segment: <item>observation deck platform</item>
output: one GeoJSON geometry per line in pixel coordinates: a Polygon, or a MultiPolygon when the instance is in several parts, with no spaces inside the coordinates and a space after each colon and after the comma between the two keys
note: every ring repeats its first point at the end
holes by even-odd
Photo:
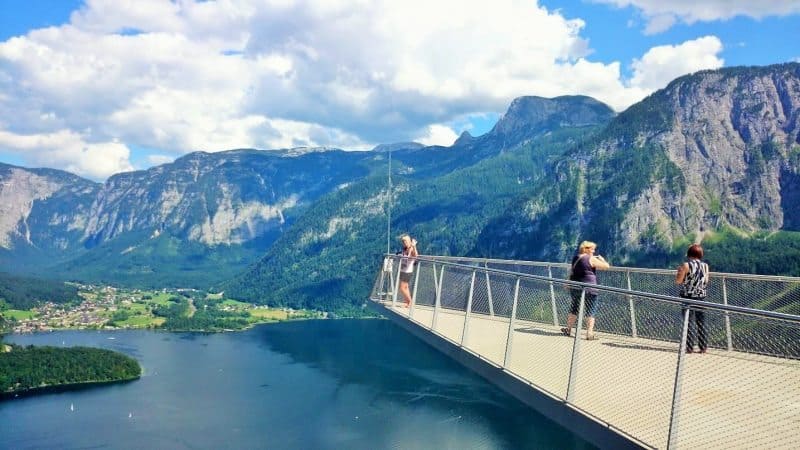
{"type": "Polygon", "coordinates": [[[402,296],[396,296],[398,282],[390,272],[380,275],[370,299],[373,307],[404,328],[564,426],[603,448],[800,448],[800,332],[800,317],[721,305],[691,304],[658,295],[612,288],[599,294],[596,340],[585,340],[585,330],[567,337],[561,331],[572,298],[559,284],[566,281],[421,258],[416,271],[430,276],[416,275],[410,283],[414,300],[410,308],[402,306],[402,296]],[[711,344],[706,354],[681,352],[685,345],[689,323],[686,311],[703,306],[711,344]]]}

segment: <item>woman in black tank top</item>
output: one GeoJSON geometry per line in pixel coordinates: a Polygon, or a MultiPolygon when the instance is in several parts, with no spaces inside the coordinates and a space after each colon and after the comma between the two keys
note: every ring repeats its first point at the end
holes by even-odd
{"type": "MultiPolygon", "coordinates": [[[[598,246],[593,242],[583,241],[579,247],[579,253],[573,257],[569,280],[592,284],[597,284],[596,269],[605,270],[611,266],[603,257],[594,254],[598,246]]],[[[597,339],[594,334],[595,318],[595,301],[597,294],[597,289],[586,289],[584,296],[584,308],[586,320],[586,340],[593,340],[597,339]]],[[[572,301],[566,327],[560,329],[565,336],[571,336],[571,331],[577,320],[582,290],[579,288],[570,290],[572,301]]]]}

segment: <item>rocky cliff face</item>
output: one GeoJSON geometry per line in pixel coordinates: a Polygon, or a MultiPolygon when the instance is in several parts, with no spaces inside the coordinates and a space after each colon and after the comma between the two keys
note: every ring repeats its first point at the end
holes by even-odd
{"type": "MultiPolygon", "coordinates": [[[[662,132],[641,131],[636,135],[633,145],[651,151],[662,151],[680,173],[679,186],[674,186],[661,174],[655,174],[653,182],[634,201],[620,228],[621,235],[629,245],[637,245],[640,237],[652,228],[671,239],[727,225],[746,232],[761,230],[798,230],[798,194],[798,156],[800,152],[800,64],[787,64],[765,68],[745,68],[703,72],[678,79],[659,94],[659,102],[672,120],[662,132]]],[[[620,148],[620,143],[612,141],[607,148],[612,152],[620,148]]]]}
{"type": "Polygon", "coordinates": [[[26,169],[0,163],[0,249],[12,250],[21,246],[29,246],[41,249],[66,250],[75,244],[76,237],[81,233],[89,219],[89,208],[92,198],[99,189],[99,185],[68,173],[49,169],[26,169]]]}
{"type": "Polygon", "coordinates": [[[594,239],[622,261],[632,254],[669,251],[677,243],[702,239],[705,232],[730,227],[746,234],[755,231],[800,230],[800,63],[757,68],[735,68],[701,72],[680,78],[617,116],[593,142],[584,143],[553,164],[553,173],[535,188],[536,195],[530,196],[518,206],[518,211],[498,219],[488,234],[504,232],[511,237],[498,239],[493,248],[501,253],[537,258],[566,258],[577,240],[594,239]],[[538,235],[537,241],[526,238],[527,233],[538,235]]]}
{"type": "Polygon", "coordinates": [[[69,272],[79,269],[102,271],[116,265],[127,267],[131,272],[158,273],[163,266],[178,265],[187,270],[198,266],[200,259],[214,260],[216,252],[226,252],[243,267],[251,261],[231,249],[256,242],[264,248],[250,248],[248,255],[252,258],[262,252],[279,235],[282,228],[320,196],[361,178],[368,173],[369,160],[376,154],[335,150],[297,153],[239,150],[211,154],[199,152],[180,158],[173,163],[142,171],[115,175],[102,184],[96,184],[64,172],[0,165],[0,251],[0,260],[12,270],[16,268],[39,267],[77,257],[77,262],[69,266],[69,272]],[[193,249],[192,261],[185,260],[189,249],[193,249]]]}

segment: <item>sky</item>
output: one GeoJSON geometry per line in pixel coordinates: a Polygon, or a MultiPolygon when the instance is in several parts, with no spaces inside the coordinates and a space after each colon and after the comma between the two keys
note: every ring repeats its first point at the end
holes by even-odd
{"type": "Polygon", "coordinates": [[[240,148],[272,149],[323,146],[365,151],[381,143],[415,141],[429,145],[449,145],[465,130],[476,136],[488,132],[516,96],[589,95],[620,112],[682,75],[706,69],[800,61],[800,0],[785,0],[319,0],[0,0],[0,162],[27,167],[51,167],[101,181],[116,173],[150,168],[194,151],[212,152],[240,148]]]}

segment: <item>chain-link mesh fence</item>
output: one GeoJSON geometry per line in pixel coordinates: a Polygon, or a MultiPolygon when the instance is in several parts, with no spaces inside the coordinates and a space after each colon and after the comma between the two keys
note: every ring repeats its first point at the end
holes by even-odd
{"type": "Polygon", "coordinates": [[[755,289],[747,284],[749,277],[719,278],[714,295],[725,295],[727,306],[638,292],[648,286],[667,288],[675,275],[650,271],[610,271],[602,274],[603,286],[592,287],[565,281],[567,267],[469,260],[464,264],[421,256],[410,282],[414,300],[410,308],[404,308],[398,292],[398,260],[391,258],[376,279],[371,298],[382,303],[497,366],[647,446],[677,448],[746,448],[759,447],[800,448],[800,317],[744,308],[734,302],[752,305],[786,305],[799,286],[786,279],[751,279],[764,288],[764,298],[759,298],[755,289]],[[575,328],[566,329],[571,312],[575,328]],[[593,335],[588,330],[590,315],[594,322],[593,335]],[[597,293],[592,305],[587,294],[597,293]]]}

